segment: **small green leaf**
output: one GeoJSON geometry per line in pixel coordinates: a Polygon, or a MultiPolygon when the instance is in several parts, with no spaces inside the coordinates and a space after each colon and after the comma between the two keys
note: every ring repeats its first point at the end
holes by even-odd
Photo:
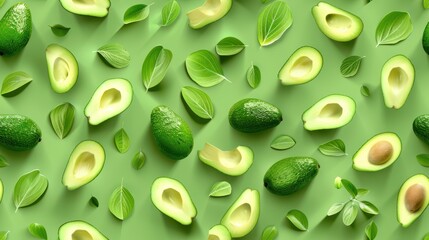
{"type": "Polygon", "coordinates": [[[97,52],[102,59],[109,65],[112,67],[120,69],[120,68],[124,68],[128,66],[130,62],[130,55],[129,53],[122,45],[113,43],[115,44],[108,44],[104,45],[97,50],[97,52]]]}
{"type": "Polygon", "coordinates": [[[346,155],[345,150],[345,146],[344,142],[340,139],[337,139],[330,141],[319,146],[318,150],[323,154],[327,156],[342,156],[346,155]]]}
{"type": "Polygon", "coordinates": [[[18,90],[23,87],[30,83],[33,79],[30,75],[24,72],[20,71],[16,72],[14,72],[6,76],[3,82],[1,90],[1,95],[3,95],[14,92],[14,91],[18,90]]]}
{"type": "Polygon", "coordinates": [[[0,168],[3,168],[9,166],[9,164],[5,158],[6,157],[4,157],[0,155],[0,168]]]}
{"type": "Polygon", "coordinates": [[[117,218],[121,220],[125,220],[132,213],[134,206],[134,199],[131,193],[123,186],[122,182],[121,185],[113,191],[109,201],[109,209],[112,214],[117,218]]]}
{"type": "Polygon", "coordinates": [[[260,70],[258,66],[252,64],[247,71],[246,77],[249,85],[254,89],[258,87],[261,81],[261,74],[260,70]]]}
{"type": "Polygon", "coordinates": [[[350,194],[354,199],[357,196],[358,192],[357,188],[352,184],[354,183],[352,183],[346,179],[341,179],[341,182],[344,187],[350,194]]]}
{"type": "Polygon", "coordinates": [[[98,208],[99,206],[99,202],[97,198],[93,196],[89,199],[91,200],[89,201],[91,205],[92,205],[98,208]]]}
{"type": "Polygon", "coordinates": [[[150,11],[150,5],[141,4],[137,4],[128,8],[125,12],[123,18],[123,22],[124,24],[128,24],[141,21],[146,19],[149,15],[150,11]]]}
{"type": "Polygon", "coordinates": [[[286,2],[277,0],[271,3],[266,6],[258,16],[257,28],[257,32],[258,40],[261,46],[266,46],[271,44],[275,42],[280,39],[285,32],[293,23],[293,19],[291,11],[289,7],[286,2]]]}
{"type": "Polygon", "coordinates": [[[59,37],[63,37],[63,36],[67,35],[67,34],[71,28],[70,27],[66,27],[60,24],[56,24],[52,26],[50,26],[51,30],[53,33],[55,35],[59,37]]]}
{"type": "Polygon", "coordinates": [[[374,221],[371,221],[365,228],[365,233],[368,239],[369,240],[374,240],[376,238],[378,231],[377,225],[376,225],[374,221]]]}
{"type": "Polygon", "coordinates": [[[264,230],[262,234],[261,240],[272,240],[276,239],[278,235],[278,231],[276,227],[272,225],[273,226],[267,226],[264,230]]]}
{"type": "Polygon", "coordinates": [[[338,213],[344,208],[345,204],[346,203],[336,203],[332,205],[329,209],[327,213],[327,216],[332,216],[338,213]]]}
{"type": "Polygon", "coordinates": [[[357,205],[354,201],[349,201],[344,208],[342,220],[343,220],[344,225],[349,226],[354,222],[357,216],[359,207],[357,205]]]}
{"type": "MultiPolygon", "coordinates": [[[[6,0],[0,0],[0,8],[4,5],[5,1],[6,0]]],[[[0,237],[0,239],[1,239],[1,238],[0,237]]]]}
{"type": "Polygon", "coordinates": [[[366,85],[362,85],[360,91],[363,96],[368,97],[370,96],[370,91],[369,89],[366,85]]]}
{"type": "Polygon", "coordinates": [[[230,56],[235,55],[241,52],[246,46],[245,44],[238,39],[234,37],[227,37],[222,39],[222,40],[218,42],[215,48],[216,52],[219,56],[230,56]]]}
{"type": "Polygon", "coordinates": [[[429,167],[429,154],[420,154],[416,156],[418,162],[421,166],[425,167],[429,167]]]}
{"type": "Polygon", "coordinates": [[[28,206],[34,203],[41,198],[46,191],[48,187],[48,181],[46,176],[42,175],[39,170],[34,170],[21,176],[15,185],[14,190],[14,197],[13,195],[14,204],[16,207],[16,212],[20,208],[28,206]]]}
{"type": "Polygon", "coordinates": [[[270,147],[276,150],[286,150],[291,148],[296,144],[295,140],[291,137],[287,135],[283,135],[276,137],[271,143],[270,147]]]}
{"type": "Polygon", "coordinates": [[[11,231],[0,231],[0,240],[7,240],[8,236],[10,232],[11,231]]]}
{"type": "Polygon", "coordinates": [[[343,76],[347,78],[348,77],[352,77],[356,75],[359,69],[363,58],[365,58],[365,56],[352,56],[345,58],[342,62],[342,63],[340,67],[340,71],[343,76]]]}
{"type": "Polygon", "coordinates": [[[214,116],[214,109],[213,104],[209,96],[203,91],[193,87],[189,86],[186,86],[182,88],[181,93],[186,103],[193,112],[198,116],[204,119],[212,119],[214,116]]]}
{"type": "Polygon", "coordinates": [[[357,189],[357,196],[355,197],[361,197],[369,193],[369,190],[367,189],[366,189],[361,188],[357,189]]]}
{"type": "Polygon", "coordinates": [[[364,212],[373,215],[378,215],[379,213],[379,211],[377,207],[371,203],[367,201],[362,201],[360,202],[359,203],[359,208],[364,212]]]}
{"type": "Polygon", "coordinates": [[[162,26],[167,26],[173,23],[178,17],[181,11],[181,8],[179,4],[176,0],[171,0],[167,4],[166,3],[162,9],[162,26]]]}
{"type": "Polygon", "coordinates": [[[288,212],[286,217],[296,228],[302,231],[306,231],[308,228],[308,220],[305,214],[302,212],[296,209],[293,209],[288,212]]]}
{"type": "Polygon", "coordinates": [[[114,137],[114,142],[117,149],[120,153],[124,153],[128,151],[130,144],[130,140],[128,135],[124,129],[122,127],[121,129],[117,131],[114,137]]]}
{"type": "Polygon", "coordinates": [[[141,151],[139,151],[139,152],[135,154],[133,158],[131,163],[133,168],[137,170],[141,169],[144,165],[146,161],[146,157],[144,153],[141,151]]]}
{"type": "Polygon", "coordinates": [[[263,3],[266,3],[270,1],[271,0],[260,0],[262,4],[263,3]]]}
{"type": "Polygon", "coordinates": [[[73,105],[69,103],[65,103],[60,105],[59,105],[52,110],[51,111],[49,115],[50,119],[51,125],[57,136],[61,139],[65,138],[69,133],[73,125],[74,121],[74,117],[75,109],[73,105]]]}
{"type": "Polygon", "coordinates": [[[213,53],[207,50],[200,50],[190,54],[186,59],[185,65],[186,65],[187,72],[191,79],[199,85],[203,87],[210,87],[218,84],[224,80],[230,81],[223,75],[223,71],[221,66],[220,61],[213,53]]]}
{"type": "Polygon", "coordinates": [[[147,92],[151,88],[155,87],[164,79],[173,56],[171,51],[160,46],[156,46],[149,52],[144,61],[142,68],[142,75],[143,83],[147,92]]]}
{"type": "Polygon", "coordinates": [[[380,22],[377,27],[376,32],[376,38],[377,46],[380,45],[395,44],[408,38],[413,31],[413,27],[410,15],[408,12],[393,11],[386,15],[380,22]]]}
{"type": "Polygon", "coordinates": [[[214,184],[211,189],[209,196],[212,197],[222,197],[230,195],[232,191],[232,188],[230,183],[226,181],[222,181],[214,184]]]}
{"type": "Polygon", "coordinates": [[[33,236],[40,239],[44,239],[47,240],[47,233],[45,227],[42,225],[37,223],[33,223],[29,225],[28,230],[32,235],[33,236]]]}
{"type": "MultiPolygon", "coordinates": [[[[424,9],[428,9],[429,7],[429,0],[423,0],[423,5],[424,9]]],[[[1,4],[0,6],[1,8],[1,4]]]]}

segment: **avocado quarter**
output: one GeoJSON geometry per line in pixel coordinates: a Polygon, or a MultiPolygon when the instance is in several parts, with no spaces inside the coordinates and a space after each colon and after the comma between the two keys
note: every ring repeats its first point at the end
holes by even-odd
{"type": "Polygon", "coordinates": [[[11,150],[18,151],[23,151],[28,150],[36,146],[41,140],[41,131],[38,125],[31,119],[29,117],[17,114],[0,114],[0,144],[7,148],[11,150]]]}

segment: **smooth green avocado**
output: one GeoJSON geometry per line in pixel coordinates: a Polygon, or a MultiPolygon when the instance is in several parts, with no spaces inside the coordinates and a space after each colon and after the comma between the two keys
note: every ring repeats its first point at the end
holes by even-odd
{"type": "Polygon", "coordinates": [[[407,227],[413,223],[425,210],[429,204],[429,180],[424,174],[418,174],[411,177],[405,181],[401,187],[398,195],[397,204],[397,220],[403,227],[407,227]]]}
{"type": "Polygon", "coordinates": [[[415,119],[413,122],[413,131],[416,136],[420,139],[427,144],[429,144],[429,114],[424,114],[415,118],[415,119]]]}
{"type": "Polygon", "coordinates": [[[51,86],[54,91],[58,93],[64,93],[69,91],[75,84],[77,80],[79,70],[77,61],[74,55],[66,48],[57,44],[50,44],[46,49],[46,56],[48,71],[49,78],[51,86]]]}
{"type": "Polygon", "coordinates": [[[22,115],[14,114],[0,114],[0,145],[1,145],[11,150],[19,151],[23,151],[28,150],[36,146],[41,140],[41,131],[39,127],[33,120],[28,117],[22,115]]]}
{"type": "Polygon", "coordinates": [[[92,225],[87,222],[79,220],[75,220],[77,221],[73,221],[67,222],[60,226],[59,230],[58,231],[58,239],[61,240],[108,240],[108,238],[96,228],[92,225]]]}
{"type": "Polygon", "coordinates": [[[31,36],[32,30],[32,21],[30,9],[28,7],[25,3],[17,3],[8,10],[0,21],[0,55],[11,55],[16,53],[23,49],[27,44],[31,36]]]}

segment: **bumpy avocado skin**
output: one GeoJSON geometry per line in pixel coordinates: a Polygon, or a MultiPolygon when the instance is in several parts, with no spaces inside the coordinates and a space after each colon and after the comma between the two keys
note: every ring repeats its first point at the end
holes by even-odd
{"type": "Polygon", "coordinates": [[[17,3],[8,10],[0,21],[0,55],[11,55],[16,53],[24,48],[27,44],[31,36],[32,30],[32,22],[30,9],[28,7],[25,3],[17,3]]]}
{"type": "Polygon", "coordinates": [[[429,54],[429,22],[428,22],[424,30],[422,39],[422,43],[424,51],[428,54],[429,54]]]}
{"type": "Polygon", "coordinates": [[[0,116],[0,144],[7,148],[11,150],[18,151],[23,151],[28,150],[36,146],[41,140],[41,131],[38,125],[31,119],[25,116],[15,114],[9,115],[4,114],[0,116]]]}
{"type": "Polygon", "coordinates": [[[427,144],[429,144],[429,114],[424,114],[424,115],[417,116],[413,122],[413,130],[416,136],[420,139],[427,144]]]}

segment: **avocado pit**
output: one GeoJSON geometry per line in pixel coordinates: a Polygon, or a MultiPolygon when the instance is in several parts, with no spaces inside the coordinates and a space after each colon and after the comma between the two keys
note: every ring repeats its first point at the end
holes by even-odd
{"type": "Polygon", "coordinates": [[[391,143],[385,140],[381,140],[375,144],[371,147],[368,153],[368,159],[370,163],[377,165],[381,165],[387,162],[392,157],[393,153],[393,147],[391,143]]]}
{"type": "Polygon", "coordinates": [[[406,208],[409,212],[414,213],[420,210],[422,207],[424,203],[426,196],[425,188],[420,184],[416,183],[417,184],[414,184],[408,188],[405,194],[405,204],[406,208]]]}

